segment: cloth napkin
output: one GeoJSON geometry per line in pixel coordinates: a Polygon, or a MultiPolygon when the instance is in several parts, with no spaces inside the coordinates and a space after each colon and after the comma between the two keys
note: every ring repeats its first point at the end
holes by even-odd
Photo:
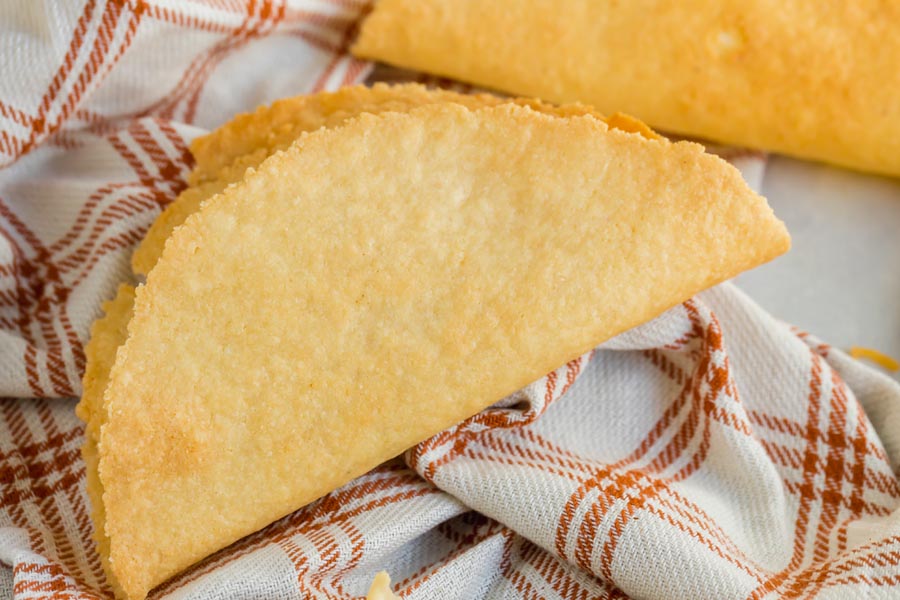
{"type": "MultiPolygon", "coordinates": [[[[888,598],[900,595],[900,484],[895,474],[900,458],[900,386],[817,339],[775,320],[729,283],[706,292],[556,370],[490,409],[436,436],[314,503],[223,550],[156,589],[154,598],[346,598],[362,596],[376,571],[389,570],[398,592],[406,598],[888,598]]],[[[129,279],[128,255],[162,207],[181,190],[192,163],[187,142],[235,114],[280,97],[364,81],[372,67],[346,54],[368,3],[354,0],[249,1],[81,0],[62,3],[22,1],[0,4],[0,356],[0,463],[0,598],[100,598],[110,596],[93,543],[80,452],[84,427],[74,416],[89,326],[120,281],[129,279]]],[[[762,175],[763,157],[731,149],[723,151],[754,181],[762,175]]],[[[375,78],[447,83],[417,74],[377,71],[375,78]]]]}

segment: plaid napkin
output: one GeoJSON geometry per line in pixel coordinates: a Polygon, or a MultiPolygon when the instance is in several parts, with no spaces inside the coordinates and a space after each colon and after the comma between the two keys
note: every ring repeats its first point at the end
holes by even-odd
{"type": "MultiPolygon", "coordinates": [[[[900,592],[900,486],[894,472],[900,459],[900,386],[816,339],[775,320],[730,284],[706,292],[549,374],[502,402],[197,565],[154,591],[154,598],[348,598],[364,594],[375,572],[386,568],[403,598],[889,598],[900,592]]],[[[368,3],[351,0],[250,1],[90,0],[48,4],[23,0],[0,5],[0,342],[0,443],[0,598],[98,598],[110,595],[93,547],[80,452],[83,428],[74,415],[89,324],[120,281],[129,279],[128,255],[162,207],[182,189],[192,161],[186,143],[236,113],[275,98],[363,81],[372,68],[345,53],[368,3]]],[[[762,175],[763,158],[726,149],[751,181],[762,175]]],[[[378,71],[374,77],[446,83],[415,74],[378,71]]]]}

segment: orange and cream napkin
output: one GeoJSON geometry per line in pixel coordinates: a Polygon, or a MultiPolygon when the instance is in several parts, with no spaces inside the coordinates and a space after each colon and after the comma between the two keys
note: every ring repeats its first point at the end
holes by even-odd
{"type": "MultiPolygon", "coordinates": [[[[900,460],[900,386],[823,343],[774,319],[729,283],[708,291],[554,371],[498,405],[410,450],[328,496],[229,547],[155,590],[153,598],[360,597],[378,571],[386,570],[404,598],[664,598],[893,597],[900,589],[900,521],[893,514],[900,504],[896,469],[900,460]]],[[[367,3],[350,0],[225,2],[93,1],[48,4],[18,1],[0,8],[0,260],[0,389],[7,398],[0,405],[0,596],[20,598],[109,596],[91,537],[81,455],[82,426],[74,414],[89,324],[128,273],[129,254],[159,211],[182,187],[191,164],[187,141],[231,116],[277,97],[364,81],[371,67],[346,54],[367,3]]],[[[751,180],[761,175],[762,158],[730,152],[751,180]]]]}

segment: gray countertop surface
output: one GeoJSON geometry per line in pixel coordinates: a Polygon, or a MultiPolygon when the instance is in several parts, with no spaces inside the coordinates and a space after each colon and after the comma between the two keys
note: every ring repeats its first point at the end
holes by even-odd
{"type": "Polygon", "coordinates": [[[793,237],[793,247],[787,255],[737,278],[736,283],[772,314],[809,332],[837,347],[845,349],[853,345],[871,347],[900,360],[900,180],[869,176],[826,166],[773,156],[768,162],[761,190],[779,217],[785,221],[793,237]]]}

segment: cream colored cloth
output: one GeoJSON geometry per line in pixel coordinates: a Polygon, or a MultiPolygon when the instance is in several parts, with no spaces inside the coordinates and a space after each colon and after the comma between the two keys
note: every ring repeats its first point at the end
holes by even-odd
{"type": "MultiPolygon", "coordinates": [[[[544,377],[501,404],[413,448],[410,452],[210,558],[153,592],[159,598],[360,597],[378,570],[387,569],[398,593],[407,598],[663,598],[894,597],[900,584],[900,523],[892,515],[900,503],[896,468],[900,459],[900,387],[891,381],[766,313],[728,283],[705,293],[544,377]]],[[[128,255],[157,213],[182,187],[191,163],[186,142],[235,113],[279,97],[363,80],[371,67],[345,55],[366,3],[349,0],[278,2],[145,2],[8,3],[0,9],[0,260],[0,390],[9,398],[0,403],[0,598],[103,597],[109,593],[91,539],[80,447],[83,431],[73,412],[89,323],[128,273],[128,255]]],[[[761,175],[762,158],[726,149],[752,182],[761,175]]],[[[379,78],[419,78],[415,74],[377,73],[379,78]]]]}

